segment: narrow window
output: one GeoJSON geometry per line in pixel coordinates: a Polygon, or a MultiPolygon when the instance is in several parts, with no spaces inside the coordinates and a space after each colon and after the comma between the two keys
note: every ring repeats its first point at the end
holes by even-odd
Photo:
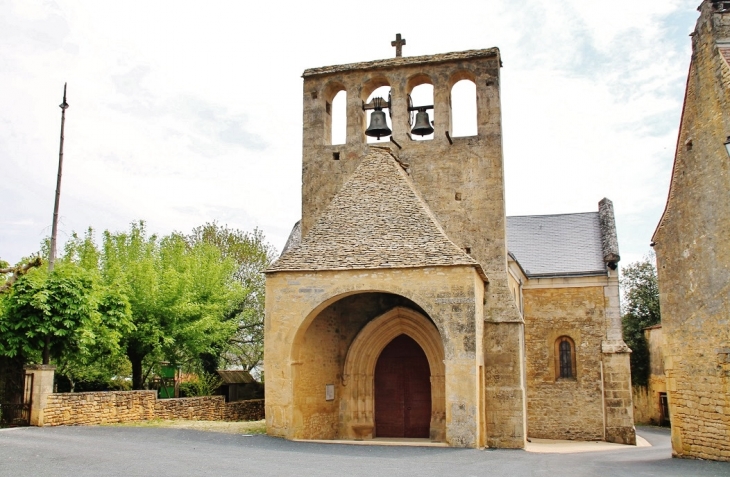
{"type": "Polygon", "coordinates": [[[470,80],[466,79],[458,81],[452,88],[451,93],[452,125],[451,137],[477,136],[477,115],[476,84],[470,80]]]}
{"type": "Polygon", "coordinates": [[[555,347],[556,378],[561,379],[576,379],[576,369],[575,346],[573,340],[567,336],[562,336],[556,340],[555,347]]]}
{"type": "Polygon", "coordinates": [[[346,91],[342,90],[337,93],[333,99],[331,104],[327,103],[328,114],[331,110],[331,144],[336,145],[345,144],[346,140],[347,119],[346,116],[346,103],[347,96],[346,91]]]}
{"type": "Polygon", "coordinates": [[[571,352],[571,347],[569,341],[562,341],[560,344],[560,378],[573,378],[571,352]]]}

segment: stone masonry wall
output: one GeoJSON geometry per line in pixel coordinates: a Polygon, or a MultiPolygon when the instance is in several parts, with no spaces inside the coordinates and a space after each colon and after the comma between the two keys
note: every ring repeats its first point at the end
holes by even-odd
{"type": "Polygon", "coordinates": [[[264,400],[241,401],[232,403],[225,403],[223,396],[211,396],[157,400],[156,391],[112,391],[108,392],[61,393],[49,394],[44,412],[44,424],[49,426],[66,425],[91,425],[141,421],[153,419],[216,420],[231,421],[258,420],[263,419],[264,400]]]}
{"type": "Polygon", "coordinates": [[[528,436],[537,438],[558,439],[599,440],[604,438],[603,409],[601,390],[601,348],[603,337],[604,309],[604,287],[561,288],[524,289],[525,330],[528,436]],[[576,379],[556,379],[554,345],[557,338],[566,335],[575,342],[576,366],[576,379]]]}
{"type": "Polygon", "coordinates": [[[723,144],[730,131],[730,69],[725,58],[730,57],[730,13],[720,13],[710,1],[704,1],[692,40],[693,51],[668,202],[664,215],[654,235],[663,330],[666,383],[672,430],[672,447],[675,456],[730,461],[730,269],[730,202],[726,200],[730,191],[730,163],[723,144]]]}
{"type": "Polygon", "coordinates": [[[272,435],[290,438],[350,438],[346,417],[351,410],[345,396],[354,393],[364,401],[363,414],[372,413],[372,391],[364,387],[356,391],[348,384],[343,384],[343,368],[350,345],[362,327],[379,314],[395,306],[404,306],[420,312],[435,324],[443,341],[445,375],[445,441],[453,446],[476,447],[483,439],[483,426],[480,432],[481,411],[477,399],[478,372],[481,354],[481,330],[483,294],[483,283],[472,267],[435,267],[419,269],[349,270],[267,274],[265,360],[267,420],[267,432],[272,435]],[[335,384],[334,400],[329,401],[324,398],[326,384],[335,384]]]}
{"type": "Polygon", "coordinates": [[[667,417],[662,415],[660,397],[660,393],[666,393],[666,380],[664,372],[663,341],[663,334],[661,326],[655,326],[644,330],[644,334],[647,340],[649,348],[650,366],[650,374],[647,386],[633,386],[634,416],[635,423],[649,423],[655,425],[661,425],[667,417]]]}
{"type": "Polygon", "coordinates": [[[606,419],[605,436],[605,441],[631,445],[635,445],[636,441],[634,424],[632,394],[630,375],[630,359],[628,353],[607,353],[602,356],[604,384],[604,392],[605,414],[606,419]]]}

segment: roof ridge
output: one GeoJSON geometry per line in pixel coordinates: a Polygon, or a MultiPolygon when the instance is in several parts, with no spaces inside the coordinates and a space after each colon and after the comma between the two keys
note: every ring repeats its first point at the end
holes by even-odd
{"type": "Polygon", "coordinates": [[[538,214],[516,215],[508,215],[507,218],[533,217],[555,217],[560,216],[583,215],[587,215],[589,214],[598,215],[598,211],[588,211],[586,212],[565,213],[549,214],[538,214]]]}

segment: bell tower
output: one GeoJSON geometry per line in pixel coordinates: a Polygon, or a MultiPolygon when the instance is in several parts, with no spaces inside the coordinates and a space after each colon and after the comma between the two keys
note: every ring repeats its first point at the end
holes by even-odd
{"type": "Polygon", "coordinates": [[[525,435],[525,411],[523,365],[524,323],[508,287],[500,91],[500,51],[496,48],[425,56],[403,57],[359,63],[308,69],[303,74],[303,146],[301,235],[304,239],[343,186],[373,149],[386,147],[397,160],[449,239],[466,254],[478,262],[486,275],[483,299],[478,302],[480,320],[474,326],[483,356],[477,358],[480,378],[479,416],[486,431],[486,445],[496,447],[523,447],[525,435]],[[454,137],[452,126],[452,89],[461,79],[475,83],[476,136],[454,137]],[[346,139],[344,144],[331,145],[332,100],[341,90],[346,92],[346,139]],[[410,93],[421,84],[433,85],[433,105],[410,104],[410,93]],[[416,133],[434,131],[431,140],[415,140],[410,122],[417,111],[416,133]],[[368,143],[366,134],[371,113],[374,119],[369,128],[378,127],[379,141],[368,143]],[[390,97],[369,101],[371,93],[383,86],[390,86],[390,97]],[[393,129],[381,127],[385,114],[389,117],[393,129]],[[433,123],[424,118],[431,113],[433,123]]]}

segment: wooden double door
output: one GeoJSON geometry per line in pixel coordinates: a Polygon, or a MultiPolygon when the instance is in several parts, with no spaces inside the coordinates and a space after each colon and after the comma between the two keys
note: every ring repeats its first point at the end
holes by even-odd
{"type": "Polygon", "coordinates": [[[375,437],[425,438],[429,437],[431,413],[431,389],[429,364],[423,349],[411,338],[406,335],[400,335],[391,341],[381,353],[376,364],[374,380],[375,393],[375,437]]]}

